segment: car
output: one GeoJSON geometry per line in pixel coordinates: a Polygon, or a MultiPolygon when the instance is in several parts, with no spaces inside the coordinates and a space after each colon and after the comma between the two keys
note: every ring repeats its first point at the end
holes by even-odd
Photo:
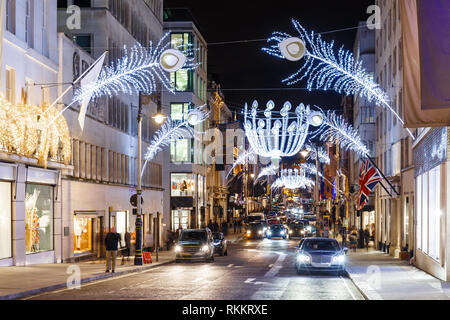
{"type": "Polygon", "coordinates": [[[206,262],[214,262],[214,248],[212,232],[208,227],[204,229],[190,229],[182,230],[179,237],[177,245],[175,247],[176,258],[175,262],[179,262],[182,260],[203,260],[206,262]]]}
{"type": "Polygon", "coordinates": [[[245,237],[248,239],[260,239],[264,238],[265,234],[265,229],[267,229],[266,225],[264,223],[260,222],[251,222],[247,227],[246,234],[245,232],[245,237]]]}
{"type": "Polygon", "coordinates": [[[214,252],[219,254],[221,256],[228,255],[227,246],[228,248],[228,243],[223,233],[219,232],[216,232],[212,233],[213,238],[214,252]]]}
{"type": "Polygon", "coordinates": [[[295,268],[298,274],[301,274],[305,272],[315,271],[320,272],[334,272],[340,274],[345,273],[346,256],[348,249],[345,247],[342,248],[336,239],[326,238],[306,238],[302,240],[297,248],[295,260],[295,268]]]}
{"type": "Polygon", "coordinates": [[[271,225],[268,229],[266,233],[267,238],[270,239],[278,237],[280,237],[284,239],[287,239],[288,235],[288,232],[284,225],[278,224],[274,225],[271,225]]]}
{"type": "Polygon", "coordinates": [[[291,222],[288,227],[289,233],[289,237],[292,238],[302,238],[306,236],[307,231],[303,222],[299,221],[294,221],[296,222],[291,222]]]}

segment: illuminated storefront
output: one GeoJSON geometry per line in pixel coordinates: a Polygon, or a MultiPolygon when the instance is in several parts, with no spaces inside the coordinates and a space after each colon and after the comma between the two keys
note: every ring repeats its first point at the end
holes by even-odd
{"type": "Polygon", "coordinates": [[[193,197],[195,193],[195,174],[176,173],[172,173],[171,176],[171,197],[193,197]]]}
{"type": "Polygon", "coordinates": [[[3,259],[9,258],[12,256],[11,233],[11,182],[4,182],[0,181],[0,244],[0,260],[3,259]]]}
{"type": "Polygon", "coordinates": [[[81,215],[75,215],[74,220],[74,253],[77,254],[89,252],[93,252],[93,218],[86,217],[81,215]]]}

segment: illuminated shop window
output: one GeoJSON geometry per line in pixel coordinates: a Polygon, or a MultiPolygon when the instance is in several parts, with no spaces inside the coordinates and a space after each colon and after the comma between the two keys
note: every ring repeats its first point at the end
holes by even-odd
{"type": "Polygon", "coordinates": [[[193,197],[195,193],[195,178],[194,174],[173,173],[171,176],[171,197],[193,197]]]}
{"type": "Polygon", "coordinates": [[[0,259],[9,258],[12,256],[11,247],[11,184],[6,182],[0,182],[0,237],[0,259]]]}
{"type": "Polygon", "coordinates": [[[26,231],[25,238],[26,252],[27,254],[53,250],[53,190],[51,186],[27,184],[26,189],[25,208],[26,212],[25,223],[26,231]]]}
{"type": "Polygon", "coordinates": [[[92,245],[93,241],[92,242],[93,227],[92,218],[74,216],[74,253],[77,254],[93,251],[92,245]]]}
{"type": "MultiPolygon", "coordinates": [[[[171,161],[172,163],[179,162],[192,162],[192,139],[179,139],[171,142],[170,149],[171,161]]],[[[171,119],[175,121],[183,121],[185,120],[190,109],[190,103],[172,103],[171,106],[171,119]]]]}

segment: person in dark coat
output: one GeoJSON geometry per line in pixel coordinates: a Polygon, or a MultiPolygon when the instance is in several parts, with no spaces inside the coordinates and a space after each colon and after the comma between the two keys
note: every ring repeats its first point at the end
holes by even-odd
{"type": "Polygon", "coordinates": [[[125,234],[125,250],[123,258],[124,258],[126,254],[127,257],[127,261],[129,261],[129,259],[131,252],[131,234],[128,230],[125,234]]]}
{"type": "Polygon", "coordinates": [[[238,232],[237,231],[237,222],[235,219],[233,222],[234,233],[238,232]]]}
{"type": "Polygon", "coordinates": [[[112,273],[116,272],[115,271],[117,253],[119,244],[121,245],[121,237],[119,233],[117,233],[114,227],[112,227],[110,232],[106,235],[105,239],[106,253],[106,272],[110,272],[111,270],[111,261],[112,263],[112,273]]]}
{"type": "Polygon", "coordinates": [[[238,222],[239,232],[240,234],[242,231],[242,222],[241,218],[238,222]]]}
{"type": "Polygon", "coordinates": [[[219,226],[216,220],[213,224],[213,226],[214,232],[218,232],[219,230],[219,226]]]}
{"type": "Polygon", "coordinates": [[[207,227],[213,232],[214,232],[213,227],[214,229],[212,221],[210,220],[207,227]]]}
{"type": "Polygon", "coordinates": [[[221,229],[221,231],[225,236],[227,233],[228,226],[226,221],[225,220],[222,224],[221,229]]]}
{"type": "Polygon", "coordinates": [[[368,229],[367,227],[364,231],[364,235],[365,245],[367,249],[369,248],[370,234],[369,230],[368,229]]]}

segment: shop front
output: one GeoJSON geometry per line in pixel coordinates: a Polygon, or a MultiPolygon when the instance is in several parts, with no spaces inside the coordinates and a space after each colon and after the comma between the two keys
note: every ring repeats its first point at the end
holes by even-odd
{"type": "Polygon", "coordinates": [[[170,200],[171,214],[171,230],[175,231],[180,228],[184,229],[197,228],[197,219],[194,201],[196,197],[196,184],[197,182],[196,175],[191,173],[171,173],[171,196],[170,200]]]}
{"type": "Polygon", "coordinates": [[[12,265],[12,209],[11,203],[12,189],[12,184],[11,182],[14,178],[14,168],[12,165],[0,163],[0,265],[12,265]]]}
{"type": "Polygon", "coordinates": [[[73,219],[73,249],[74,257],[78,258],[85,257],[102,257],[103,221],[103,212],[91,211],[75,211],[73,219]]]}

